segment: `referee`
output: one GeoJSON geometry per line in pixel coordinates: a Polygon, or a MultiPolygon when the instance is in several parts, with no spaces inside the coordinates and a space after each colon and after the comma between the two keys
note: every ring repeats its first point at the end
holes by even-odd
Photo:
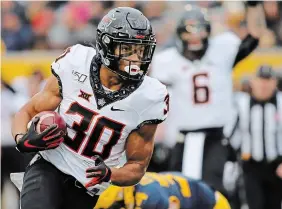
{"type": "Polygon", "coordinates": [[[277,91],[277,80],[274,72],[271,66],[261,66],[257,71],[256,76],[251,81],[251,95],[245,94],[241,95],[237,98],[239,117],[238,130],[240,134],[240,139],[243,172],[246,192],[247,201],[250,209],[281,209],[282,191],[282,93],[277,91]]]}

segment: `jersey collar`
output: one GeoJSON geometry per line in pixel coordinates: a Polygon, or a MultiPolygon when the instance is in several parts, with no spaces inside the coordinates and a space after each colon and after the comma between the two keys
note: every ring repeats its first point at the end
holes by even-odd
{"type": "Polygon", "coordinates": [[[90,68],[90,83],[94,93],[97,106],[98,109],[100,109],[107,105],[111,104],[112,103],[123,99],[127,97],[137,89],[142,83],[142,81],[128,85],[122,87],[120,90],[111,92],[106,92],[101,83],[100,78],[100,73],[101,61],[99,56],[95,55],[92,60],[90,68]]]}

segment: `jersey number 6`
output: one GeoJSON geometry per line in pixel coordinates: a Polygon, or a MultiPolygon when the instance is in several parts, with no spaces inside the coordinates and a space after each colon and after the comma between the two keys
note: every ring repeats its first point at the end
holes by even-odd
{"type": "Polygon", "coordinates": [[[198,84],[199,80],[202,80],[207,81],[208,79],[209,78],[207,73],[201,73],[199,74],[195,74],[193,77],[193,92],[194,92],[193,96],[193,100],[195,104],[201,104],[208,103],[210,99],[210,91],[207,85],[202,85],[198,84]]]}
{"type": "Polygon", "coordinates": [[[77,132],[71,138],[68,134],[64,142],[68,147],[82,155],[86,157],[91,157],[95,155],[100,155],[104,160],[108,158],[114,145],[116,145],[121,136],[123,128],[126,126],[123,124],[100,115],[92,110],[82,106],[79,103],[75,102],[70,105],[70,106],[66,114],[71,115],[79,115],[81,118],[80,123],[74,122],[71,128],[77,132]],[[89,131],[89,135],[85,134],[89,131]]]}

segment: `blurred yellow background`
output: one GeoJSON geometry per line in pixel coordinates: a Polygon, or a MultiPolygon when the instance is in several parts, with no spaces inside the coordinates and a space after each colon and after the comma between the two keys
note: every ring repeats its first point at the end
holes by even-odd
{"type": "MultiPolygon", "coordinates": [[[[42,71],[45,77],[50,76],[50,66],[53,61],[62,53],[62,51],[48,52],[32,51],[28,51],[30,52],[12,53],[6,55],[2,55],[2,62],[1,67],[2,79],[9,83],[17,76],[21,76],[30,75],[34,70],[38,70],[42,71]]],[[[253,74],[257,67],[263,64],[269,64],[276,68],[282,68],[282,49],[264,49],[262,50],[258,50],[240,63],[235,68],[233,76],[235,84],[241,80],[245,76],[249,76],[253,74]]]]}

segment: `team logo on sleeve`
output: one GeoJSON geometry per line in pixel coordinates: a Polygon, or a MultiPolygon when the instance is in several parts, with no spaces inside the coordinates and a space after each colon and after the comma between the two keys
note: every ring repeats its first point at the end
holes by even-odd
{"type": "Polygon", "coordinates": [[[92,95],[93,94],[89,94],[81,90],[80,89],[80,94],[77,96],[80,97],[88,101],[89,103],[89,100],[92,95]]]}

